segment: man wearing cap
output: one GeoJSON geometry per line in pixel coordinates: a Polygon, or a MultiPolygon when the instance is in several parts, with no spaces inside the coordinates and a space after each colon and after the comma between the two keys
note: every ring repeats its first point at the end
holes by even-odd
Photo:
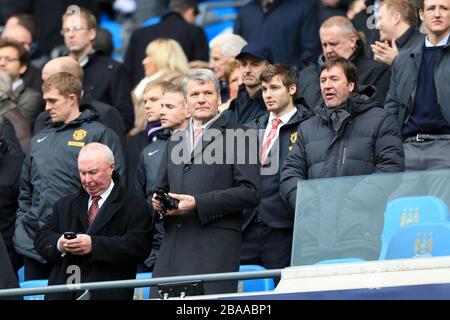
{"type": "Polygon", "coordinates": [[[261,88],[260,75],[267,67],[273,63],[273,57],[270,49],[253,42],[244,46],[236,58],[240,62],[241,68],[241,72],[243,83],[239,88],[237,97],[231,101],[230,106],[224,113],[230,122],[238,124],[244,124],[254,120],[263,114],[268,113],[263,100],[261,88]]]}

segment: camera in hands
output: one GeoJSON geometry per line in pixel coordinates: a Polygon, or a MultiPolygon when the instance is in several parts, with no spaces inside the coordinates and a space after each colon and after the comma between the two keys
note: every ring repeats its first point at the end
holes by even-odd
{"type": "Polygon", "coordinates": [[[156,188],[153,190],[155,194],[155,198],[160,201],[161,205],[161,210],[162,208],[163,213],[165,213],[169,210],[174,209],[178,209],[179,200],[173,198],[169,196],[167,191],[161,188],[156,188]]]}

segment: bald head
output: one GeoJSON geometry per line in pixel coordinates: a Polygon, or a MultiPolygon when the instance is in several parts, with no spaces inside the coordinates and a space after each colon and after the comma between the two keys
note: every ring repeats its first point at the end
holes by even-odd
{"type": "Polygon", "coordinates": [[[24,48],[28,51],[30,51],[30,46],[32,42],[32,34],[24,27],[18,24],[17,24],[10,26],[6,26],[2,34],[2,38],[13,40],[19,43],[24,46],[24,48]]]}
{"type": "Polygon", "coordinates": [[[83,70],[77,61],[71,57],[60,57],[51,60],[45,65],[42,71],[42,81],[46,81],[51,75],[62,72],[66,72],[71,74],[79,79],[83,83],[84,74],[83,70]]]}

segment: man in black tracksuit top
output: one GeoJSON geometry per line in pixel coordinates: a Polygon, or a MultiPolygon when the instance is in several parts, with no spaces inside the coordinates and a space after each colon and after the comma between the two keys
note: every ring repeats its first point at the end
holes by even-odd
{"type": "MultiPolygon", "coordinates": [[[[373,86],[357,94],[357,72],[355,67],[343,57],[329,59],[322,68],[320,79],[324,104],[315,110],[317,115],[301,124],[293,151],[289,153],[281,171],[281,193],[293,211],[296,205],[297,183],[302,180],[348,176],[355,176],[379,173],[400,172],[404,170],[404,153],[400,133],[395,121],[376,101],[373,86]]],[[[305,200],[306,187],[301,189],[298,201],[302,208],[296,212],[296,258],[303,264],[312,264],[321,260],[345,258],[359,258],[367,260],[378,260],[381,244],[381,234],[383,226],[384,208],[387,198],[396,186],[392,184],[386,186],[378,176],[369,178],[361,176],[361,184],[353,185],[348,194],[339,198],[323,188],[312,193],[311,198],[320,200],[322,205],[324,198],[328,197],[349,200],[348,204],[357,208],[349,207],[347,211],[340,210],[336,207],[328,208],[327,203],[323,204],[330,210],[321,210],[322,206],[315,205],[307,206],[310,201],[305,200]]]]}
{"type": "MultiPolygon", "coordinates": [[[[172,133],[185,129],[188,125],[190,115],[185,106],[183,91],[180,85],[166,84],[162,87],[160,118],[162,129],[157,132],[156,139],[142,150],[136,170],[135,183],[136,194],[151,203],[151,199],[158,170],[162,157],[172,133]]],[[[158,214],[156,220],[151,255],[145,261],[145,267],[151,271],[157,258],[164,231],[163,221],[158,214]]]]}
{"type": "Polygon", "coordinates": [[[50,218],[53,210],[53,204],[62,197],[77,192],[81,186],[77,164],[78,154],[84,145],[91,142],[98,142],[108,145],[113,152],[117,165],[116,169],[119,174],[123,174],[124,170],[123,154],[118,136],[110,129],[97,121],[99,115],[89,108],[80,112],[79,103],[82,87],[80,80],[71,74],[62,72],[52,75],[43,84],[44,99],[46,103],[46,109],[51,117],[51,122],[32,138],[30,149],[23,166],[20,182],[19,207],[17,211],[16,227],[14,237],[14,243],[16,251],[24,256],[26,280],[47,278],[49,270],[45,260],[36,252],[34,244],[36,233],[50,218]]]}
{"type": "Polygon", "coordinates": [[[294,105],[293,97],[296,91],[297,78],[294,70],[285,65],[278,64],[267,67],[260,76],[262,83],[262,94],[268,113],[262,115],[248,125],[260,130],[260,143],[262,150],[260,161],[261,165],[262,191],[261,201],[258,207],[244,211],[244,217],[241,253],[241,264],[258,264],[270,269],[284,268],[290,265],[293,228],[293,213],[283,201],[279,193],[279,170],[284,160],[292,149],[297,139],[297,131],[302,122],[310,117],[310,111],[302,104],[294,105]]]}

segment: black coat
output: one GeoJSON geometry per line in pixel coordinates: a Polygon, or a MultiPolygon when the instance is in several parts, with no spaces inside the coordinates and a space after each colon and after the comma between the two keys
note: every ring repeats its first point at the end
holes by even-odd
{"type": "Polygon", "coordinates": [[[19,181],[24,155],[11,154],[5,140],[0,140],[0,233],[2,236],[9,253],[13,252],[13,237],[15,226],[16,211],[18,206],[19,186],[19,181]]]}
{"type": "MultiPolygon", "coordinates": [[[[2,238],[0,234],[0,289],[6,289],[19,288],[18,280],[15,274],[12,266],[9,259],[7,250],[2,238]]],[[[18,299],[22,300],[22,298],[6,298],[9,300],[18,299]]]]}
{"type": "Polygon", "coordinates": [[[141,28],[134,31],[130,39],[127,51],[124,59],[124,63],[130,75],[131,84],[134,88],[145,76],[142,61],[146,56],[145,50],[148,44],[152,41],[158,38],[168,38],[176,40],[182,47],[188,61],[200,60],[205,61],[209,61],[209,51],[207,38],[203,29],[187,22],[179,13],[174,12],[170,12],[163,16],[160,23],[150,26],[141,28]]]}
{"type": "Polygon", "coordinates": [[[122,117],[126,133],[134,126],[134,110],[131,98],[131,87],[128,73],[122,64],[112,59],[97,52],[90,55],[88,63],[83,67],[84,73],[83,91],[95,99],[112,106],[116,108],[122,117]]]}
{"type": "MultiPolygon", "coordinates": [[[[89,195],[83,190],[78,193],[63,198],[55,203],[50,221],[41,228],[36,237],[35,244],[37,250],[52,266],[48,285],[65,284],[74,273],[67,273],[69,265],[77,265],[81,270],[81,282],[105,281],[135,279],[136,275],[137,264],[143,262],[150,252],[153,235],[153,218],[149,206],[145,201],[121,188],[116,180],[114,187],[110,195],[105,201],[92,225],[88,228],[87,216],[89,195]],[[89,255],[77,256],[67,253],[63,258],[57,248],[57,242],[62,233],[68,231],[87,234],[92,238],[92,251],[89,255]]],[[[132,299],[134,289],[124,289],[91,291],[91,299],[132,299]]],[[[46,299],[73,299],[81,293],[62,293],[48,294],[46,299]]]]}
{"type": "MultiPolygon", "coordinates": [[[[379,104],[383,105],[386,96],[389,89],[390,77],[389,66],[383,63],[378,62],[365,57],[360,50],[348,60],[356,66],[358,73],[358,80],[360,87],[371,86],[375,86],[377,94],[376,99],[379,104]]],[[[324,62],[323,55],[321,55],[315,65],[311,65],[302,70],[299,75],[297,96],[304,98],[308,106],[313,110],[319,105],[322,104],[323,100],[320,88],[320,69],[324,62]]]]}
{"type": "MultiPolygon", "coordinates": [[[[398,127],[393,118],[372,99],[367,88],[364,95],[353,95],[344,107],[336,110],[330,115],[331,111],[324,106],[317,108],[317,115],[301,124],[294,150],[288,155],[281,172],[281,194],[293,210],[296,204],[297,182],[304,180],[350,176],[358,176],[379,173],[400,172],[404,170],[404,154],[402,141],[398,127]]],[[[338,183],[332,181],[323,183],[319,189],[308,193],[308,186],[302,187],[299,197],[301,208],[296,213],[297,229],[297,255],[304,264],[314,263],[320,260],[347,257],[357,257],[365,259],[377,259],[381,246],[381,232],[383,227],[384,205],[391,188],[381,183],[381,179],[376,176],[370,179],[362,177],[359,186],[352,185],[354,191],[342,198],[350,198],[349,205],[361,204],[357,210],[343,211],[333,206],[334,201],[340,201],[341,197],[333,196],[340,191],[332,190],[338,183]],[[334,255],[339,250],[345,250],[344,256],[334,255]],[[331,201],[323,201],[329,195],[331,201]]]]}
{"type": "Polygon", "coordinates": [[[249,97],[246,88],[243,83],[239,88],[238,92],[237,97],[230,102],[229,108],[222,112],[228,120],[232,123],[241,125],[246,124],[253,121],[259,117],[267,113],[267,109],[264,102],[262,95],[262,89],[258,90],[252,97],[249,97]]]}
{"type": "MultiPolygon", "coordinates": [[[[215,142],[204,140],[202,144],[198,143],[192,154],[187,149],[190,133],[188,129],[173,135],[167,145],[154,186],[165,188],[174,193],[193,195],[196,201],[196,209],[183,216],[164,216],[165,232],[159,255],[153,271],[153,277],[210,273],[235,272],[239,271],[242,218],[242,210],[254,207],[259,204],[261,185],[257,156],[253,164],[246,160],[241,162],[236,160],[248,159],[249,152],[258,152],[244,145],[237,153],[236,143],[234,147],[234,154],[227,162],[226,155],[230,156],[226,143],[233,145],[227,138],[225,131],[238,128],[221,115],[202,135],[203,139],[208,136],[215,142]],[[173,155],[179,148],[183,148],[186,158],[180,165],[173,155]],[[211,154],[213,147],[219,160],[208,165],[203,158],[211,154]]],[[[236,281],[225,282],[205,283],[205,294],[236,292],[236,281]]]]}
{"type": "MultiPolygon", "coordinates": [[[[278,168],[275,174],[261,174],[262,186],[262,190],[261,201],[258,207],[245,211],[244,217],[243,230],[248,225],[256,214],[268,225],[274,228],[289,228],[293,226],[293,212],[286,204],[281,197],[279,192],[280,182],[280,174],[281,168],[287,156],[292,151],[294,143],[298,140],[297,132],[301,123],[311,117],[311,113],[304,105],[300,104],[297,107],[297,113],[293,115],[289,122],[281,127],[277,141],[278,143],[278,148],[272,148],[269,157],[274,157],[273,152],[278,151],[278,161],[274,163],[278,168]]],[[[252,128],[261,129],[260,136],[261,141],[269,119],[269,113],[261,116],[253,122],[248,125],[252,128]]]]}
{"type": "Polygon", "coordinates": [[[266,12],[263,11],[260,1],[255,0],[242,7],[241,6],[234,28],[234,33],[240,35],[248,42],[258,42],[267,45],[271,50],[273,54],[274,63],[282,63],[287,64],[299,70],[308,65],[317,55],[320,51],[318,12],[318,1],[302,0],[275,0],[271,8],[266,12]]]}

